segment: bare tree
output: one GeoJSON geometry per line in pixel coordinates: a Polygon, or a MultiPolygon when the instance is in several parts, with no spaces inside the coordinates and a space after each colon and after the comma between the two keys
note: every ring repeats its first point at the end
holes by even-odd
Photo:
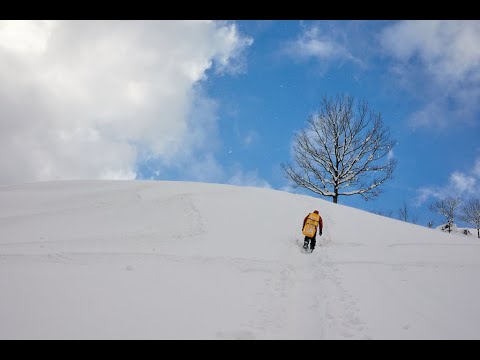
{"type": "Polygon", "coordinates": [[[461,209],[461,214],[458,218],[461,220],[476,227],[477,231],[478,238],[480,238],[480,198],[475,198],[468,201],[461,209]]]}
{"type": "Polygon", "coordinates": [[[403,206],[399,208],[398,212],[399,216],[399,220],[406,221],[404,222],[409,222],[415,224],[417,224],[418,220],[416,216],[410,214],[410,211],[405,201],[403,202],[403,206]]]}
{"type": "Polygon", "coordinates": [[[409,211],[406,202],[404,202],[402,207],[398,209],[399,215],[399,219],[403,221],[408,222],[409,215],[409,211]]]}
{"type": "Polygon", "coordinates": [[[296,134],[294,138],[293,154],[296,167],[288,163],[281,165],[288,179],[292,181],[294,187],[303,187],[315,193],[332,198],[333,202],[337,203],[339,196],[360,195],[367,200],[380,194],[379,186],[392,176],[397,161],[390,155],[396,141],[390,139],[390,132],[385,128],[380,114],[370,110],[366,100],[355,103],[352,96],[338,94],[336,98],[323,97],[321,103],[319,112],[309,117],[307,127],[296,134]]]}
{"type": "Polygon", "coordinates": [[[456,215],[456,210],[460,203],[460,199],[451,197],[447,197],[446,199],[436,201],[430,205],[430,211],[444,216],[447,221],[449,233],[451,232],[451,228],[454,222],[456,215]]]}

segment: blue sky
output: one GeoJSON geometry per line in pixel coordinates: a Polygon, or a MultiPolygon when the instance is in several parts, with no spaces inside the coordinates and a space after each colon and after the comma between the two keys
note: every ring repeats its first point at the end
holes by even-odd
{"type": "Polygon", "coordinates": [[[381,188],[385,191],[378,199],[366,202],[360,197],[340,197],[339,203],[371,211],[392,211],[394,218],[405,201],[422,226],[432,219],[441,220],[427,209],[431,201],[451,194],[466,199],[480,194],[480,21],[280,21],[185,22],[166,21],[128,22],[0,22],[0,90],[0,127],[4,130],[0,138],[0,167],[4,169],[0,184],[47,180],[88,178],[181,180],[215,182],[290,190],[280,167],[281,162],[291,161],[291,149],[294,133],[305,127],[308,116],[317,109],[321,97],[345,93],[368,101],[371,108],[380,113],[398,143],[393,152],[398,164],[394,177],[381,188]]]}
{"type": "MultiPolygon", "coordinates": [[[[478,108],[473,109],[472,118],[466,120],[445,114],[445,123],[432,119],[430,124],[416,125],[411,118],[437,100],[437,96],[448,96],[439,103],[452,113],[460,110],[454,104],[449,104],[448,97],[456,94],[443,94],[429,74],[424,63],[414,55],[403,64],[380,47],[382,32],[396,23],[384,21],[360,22],[332,21],[241,21],[237,24],[241,32],[253,38],[254,42],[247,51],[245,72],[234,76],[211,76],[206,83],[207,92],[220,103],[219,116],[219,132],[222,140],[217,157],[225,168],[234,167],[237,163],[245,171],[254,171],[256,178],[265,180],[272,188],[283,189],[287,182],[278,164],[290,160],[290,148],[294,132],[306,126],[307,116],[317,109],[320,97],[343,92],[368,101],[371,107],[380,112],[398,143],[394,150],[398,163],[394,178],[383,186],[384,193],[378,199],[366,202],[360,197],[340,197],[340,203],[368,210],[392,211],[395,217],[404,200],[420,224],[425,224],[431,219],[441,220],[428,210],[427,205],[436,197],[430,196],[424,203],[419,197],[423,189],[455,195],[456,188],[448,189],[450,176],[456,172],[471,176],[476,162],[480,159],[479,125],[480,121],[478,108]],[[337,42],[356,60],[350,60],[346,54],[320,56],[313,54],[300,56],[287,50],[289,46],[313,39],[337,42]],[[399,75],[394,68],[398,66],[413,73],[399,75]],[[310,39],[306,34],[316,29],[318,37],[310,39]]],[[[479,182],[477,173],[475,187],[470,190],[478,192],[479,182]]]]}

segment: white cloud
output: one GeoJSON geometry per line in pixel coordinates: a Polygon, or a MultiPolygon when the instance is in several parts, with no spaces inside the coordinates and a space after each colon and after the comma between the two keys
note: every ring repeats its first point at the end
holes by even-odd
{"type": "Polygon", "coordinates": [[[480,159],[477,159],[471,171],[467,173],[456,171],[450,174],[448,184],[444,186],[433,186],[421,188],[417,190],[416,205],[419,206],[426,202],[429,198],[433,197],[440,199],[450,196],[459,197],[471,195],[480,195],[480,159]]]}
{"type": "Polygon", "coordinates": [[[267,188],[271,189],[272,187],[267,181],[258,177],[258,171],[242,171],[239,169],[227,180],[227,184],[242,186],[249,186],[256,187],[267,188]]]}
{"type": "Polygon", "coordinates": [[[443,106],[441,101],[433,100],[422,108],[412,113],[409,118],[409,122],[411,126],[415,128],[420,127],[430,127],[437,126],[442,128],[448,125],[449,120],[449,116],[447,116],[448,110],[443,106]]]}
{"type": "Polygon", "coordinates": [[[209,137],[216,132],[216,104],[203,93],[200,84],[209,69],[224,73],[237,72],[243,70],[242,53],[253,41],[241,35],[234,24],[224,22],[202,21],[0,21],[0,154],[0,184],[40,180],[86,178],[111,178],[130,179],[136,177],[136,162],[142,156],[158,158],[165,164],[186,164],[196,157],[207,157],[216,142],[209,137]]]}
{"type": "Polygon", "coordinates": [[[452,188],[456,190],[456,192],[465,193],[471,193],[475,191],[475,189],[477,181],[473,176],[469,176],[460,172],[456,171],[450,175],[450,181],[452,188]]]}
{"type": "Polygon", "coordinates": [[[243,142],[245,146],[249,146],[253,144],[258,138],[259,136],[257,132],[252,130],[250,130],[243,139],[243,142]]]}
{"type": "Polygon", "coordinates": [[[326,33],[322,33],[318,26],[314,25],[305,29],[301,35],[296,40],[288,42],[285,47],[284,52],[295,59],[308,59],[312,58],[321,61],[328,61],[338,59],[343,59],[358,62],[358,60],[336,39],[333,36],[326,33]]]}
{"type": "Polygon", "coordinates": [[[225,172],[222,166],[218,162],[211,154],[208,154],[203,157],[198,157],[195,161],[191,162],[185,170],[187,177],[193,181],[208,182],[222,182],[225,176],[225,172]]]}
{"type": "Polygon", "coordinates": [[[480,22],[463,20],[457,21],[446,20],[436,21],[423,21],[401,21],[385,29],[381,36],[382,45],[401,61],[408,61],[417,56],[424,65],[425,70],[433,74],[435,79],[443,84],[447,84],[451,81],[460,81],[472,75],[477,81],[480,75],[479,70],[480,49],[478,45],[480,38],[480,22]]]}
{"type": "Polygon", "coordinates": [[[17,21],[4,21],[0,22],[0,47],[16,53],[21,53],[25,54],[30,53],[43,53],[46,49],[48,39],[56,23],[52,21],[31,21],[19,20],[17,21]]]}
{"type": "Polygon", "coordinates": [[[475,114],[480,110],[480,46],[480,21],[453,21],[449,20],[433,21],[421,21],[400,21],[385,28],[380,37],[383,48],[399,62],[396,67],[397,74],[408,79],[407,83],[411,83],[418,96],[428,100],[427,105],[412,115],[410,122],[415,127],[423,127],[438,126],[443,127],[461,122],[474,122],[476,118],[475,114]],[[422,75],[427,77],[422,80],[422,75]]]}
{"type": "Polygon", "coordinates": [[[432,197],[439,198],[445,197],[446,196],[442,196],[442,190],[432,187],[424,187],[426,188],[421,188],[417,190],[417,195],[414,201],[416,207],[417,206],[418,207],[424,204],[428,199],[432,197]]]}

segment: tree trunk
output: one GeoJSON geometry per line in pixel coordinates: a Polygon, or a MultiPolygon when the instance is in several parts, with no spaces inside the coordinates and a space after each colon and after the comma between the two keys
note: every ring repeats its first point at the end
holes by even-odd
{"type": "MultiPolygon", "coordinates": [[[[339,191],[338,184],[334,184],[334,191],[333,202],[336,204],[338,200],[338,193],[339,191]]],[[[339,173],[335,172],[336,176],[337,176],[337,174],[339,173]]]]}
{"type": "Polygon", "coordinates": [[[478,239],[479,237],[480,239],[480,228],[477,228],[478,239]]]}

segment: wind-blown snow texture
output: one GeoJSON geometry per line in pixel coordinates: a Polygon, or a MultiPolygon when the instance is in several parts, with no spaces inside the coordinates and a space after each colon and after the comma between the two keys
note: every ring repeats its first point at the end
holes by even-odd
{"type": "Polygon", "coordinates": [[[314,198],[266,189],[182,182],[122,181],[64,181],[0,187],[0,339],[359,339],[480,339],[480,241],[475,238],[449,234],[379,216],[314,198]],[[301,226],[306,213],[318,209],[324,221],[324,231],[313,254],[305,254],[302,249],[301,226]]]}

